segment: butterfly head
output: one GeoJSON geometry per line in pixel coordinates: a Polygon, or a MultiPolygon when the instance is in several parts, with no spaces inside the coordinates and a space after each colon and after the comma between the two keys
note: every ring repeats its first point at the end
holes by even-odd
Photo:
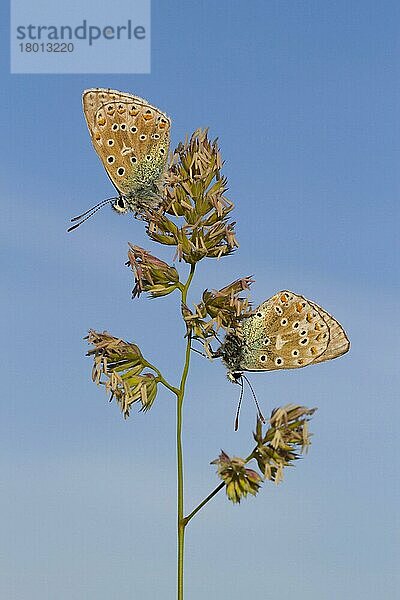
{"type": "Polygon", "coordinates": [[[240,371],[233,371],[229,370],[227,373],[227,376],[228,380],[235,384],[241,384],[243,376],[243,373],[240,371]]]}
{"type": "Polygon", "coordinates": [[[111,204],[112,207],[117,213],[122,214],[126,213],[129,210],[127,202],[125,197],[121,195],[117,198],[113,199],[113,201],[111,204]]]}

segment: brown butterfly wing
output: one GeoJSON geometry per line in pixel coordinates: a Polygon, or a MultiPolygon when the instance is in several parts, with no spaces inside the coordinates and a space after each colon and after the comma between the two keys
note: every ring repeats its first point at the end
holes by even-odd
{"type": "Polygon", "coordinates": [[[86,90],[83,94],[83,109],[93,145],[115,187],[123,194],[128,193],[132,183],[136,179],[143,179],[143,166],[148,159],[150,166],[145,171],[156,181],[160,178],[165,168],[168,156],[171,120],[165,114],[142,98],[114,90],[97,88],[86,90]]]}
{"type": "Polygon", "coordinates": [[[324,353],[316,358],[313,362],[317,363],[336,358],[346,353],[350,348],[350,342],[343,328],[336,319],[316,303],[310,302],[315,309],[320,313],[329,327],[330,335],[329,343],[324,353]]]}
{"type": "Polygon", "coordinates": [[[343,346],[342,327],[328,313],[302,296],[288,290],[284,290],[276,294],[262,304],[255,310],[253,315],[243,320],[242,329],[244,342],[243,359],[239,368],[252,371],[300,368],[316,362],[320,362],[341,355],[335,354],[336,348],[341,348],[343,354],[346,350],[343,346]],[[339,343],[330,347],[332,334],[339,343]]]}

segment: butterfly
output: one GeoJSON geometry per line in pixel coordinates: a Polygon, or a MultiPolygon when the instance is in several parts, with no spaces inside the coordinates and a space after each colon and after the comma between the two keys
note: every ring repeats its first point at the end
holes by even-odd
{"type": "Polygon", "coordinates": [[[346,353],[350,347],[350,342],[343,328],[336,319],[316,303],[287,289],[276,294],[264,302],[249,316],[243,318],[236,331],[227,334],[219,349],[212,355],[221,357],[228,370],[228,378],[235,383],[240,382],[244,371],[265,371],[301,368],[311,364],[315,364],[336,358],[346,353]]]}
{"type": "Polygon", "coordinates": [[[143,99],[131,94],[103,88],[92,88],[84,91],[82,98],[84,114],[94,147],[110,179],[118,193],[117,197],[105,199],[84,213],[70,220],[79,222],[67,229],[72,231],[106,204],[110,204],[119,213],[130,211],[139,216],[145,212],[159,207],[162,199],[161,194],[164,173],[167,165],[170,137],[171,121],[167,115],[143,99]]]}

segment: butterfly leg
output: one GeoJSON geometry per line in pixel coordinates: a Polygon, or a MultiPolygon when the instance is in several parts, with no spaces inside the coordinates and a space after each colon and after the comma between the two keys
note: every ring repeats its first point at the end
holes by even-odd
{"type": "Polygon", "coordinates": [[[191,346],[190,348],[191,350],[192,351],[197,353],[204,357],[208,358],[208,356],[204,353],[191,346]]]}
{"type": "Polygon", "coordinates": [[[194,340],[198,341],[202,346],[205,351],[205,352],[196,349],[191,346],[191,350],[209,359],[215,358],[216,357],[220,355],[216,355],[215,351],[211,348],[210,343],[206,340],[201,340],[197,338],[194,338],[194,340]]]}

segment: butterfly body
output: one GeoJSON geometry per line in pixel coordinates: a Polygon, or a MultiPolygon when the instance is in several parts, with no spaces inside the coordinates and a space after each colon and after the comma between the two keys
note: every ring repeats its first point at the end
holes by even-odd
{"type": "Polygon", "coordinates": [[[144,211],[154,209],[158,207],[160,203],[160,189],[162,182],[162,177],[148,182],[144,179],[140,179],[135,176],[134,178],[130,178],[129,185],[129,191],[125,194],[121,194],[112,205],[112,208],[119,213],[124,213],[128,211],[131,211],[135,213],[140,213],[144,211]]]}
{"type": "Polygon", "coordinates": [[[94,88],[84,91],[82,99],[84,114],[94,147],[110,179],[118,192],[118,198],[111,199],[112,207],[119,213],[130,211],[140,215],[149,210],[158,208],[161,202],[162,185],[168,157],[171,121],[167,115],[140,97],[110,89],[94,88]]]}
{"type": "Polygon", "coordinates": [[[227,334],[221,347],[217,350],[216,355],[221,357],[228,370],[228,378],[236,383],[243,371],[264,371],[300,368],[335,358],[349,351],[350,343],[341,325],[333,317],[317,304],[300,295],[285,290],[279,292],[259,306],[252,315],[244,318],[235,332],[227,334]]]}

